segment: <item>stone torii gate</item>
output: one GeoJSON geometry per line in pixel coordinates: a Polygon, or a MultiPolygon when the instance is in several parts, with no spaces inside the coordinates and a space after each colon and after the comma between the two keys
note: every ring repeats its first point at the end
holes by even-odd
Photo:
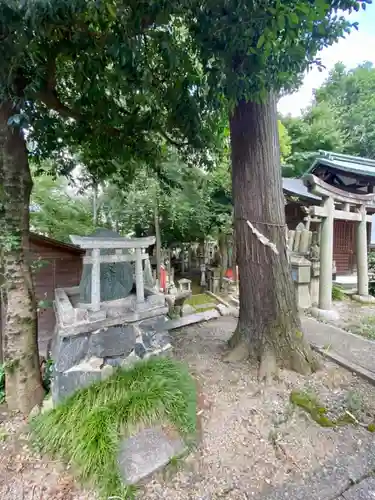
{"type": "Polygon", "coordinates": [[[321,218],[320,247],[320,272],[319,295],[319,309],[323,311],[330,311],[332,307],[332,277],[334,220],[356,221],[356,248],[357,270],[357,298],[361,301],[370,301],[374,299],[369,296],[368,279],[367,244],[367,223],[371,221],[371,217],[366,214],[366,207],[374,207],[375,194],[361,194],[344,191],[328,184],[312,174],[308,174],[301,178],[310,192],[322,198],[322,206],[311,206],[308,215],[321,218]]]}
{"type": "Polygon", "coordinates": [[[101,280],[100,273],[100,263],[135,262],[136,299],[138,305],[145,302],[143,269],[142,260],[149,260],[149,254],[144,252],[149,246],[155,243],[155,237],[131,238],[94,236],[80,237],[82,236],[70,235],[71,241],[87,251],[83,259],[83,264],[92,264],[91,283],[91,302],[90,306],[92,311],[96,312],[100,311],[100,284],[101,280]],[[99,251],[109,249],[115,251],[115,255],[101,255],[99,251]],[[131,250],[135,250],[135,253],[124,254],[122,250],[131,250]],[[87,254],[90,251],[91,255],[87,254]]]}

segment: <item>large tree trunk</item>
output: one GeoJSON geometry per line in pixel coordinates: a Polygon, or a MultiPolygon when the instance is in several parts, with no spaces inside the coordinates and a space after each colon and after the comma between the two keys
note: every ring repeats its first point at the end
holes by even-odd
{"type": "Polygon", "coordinates": [[[218,242],[219,250],[221,258],[220,275],[220,290],[222,290],[223,286],[223,278],[224,278],[227,271],[228,257],[227,235],[221,231],[220,230],[218,238],[218,242]]]}
{"type": "Polygon", "coordinates": [[[4,356],[6,375],[6,400],[9,408],[27,414],[36,404],[40,404],[44,395],[41,380],[37,342],[37,312],[30,269],[27,257],[29,242],[29,206],[32,183],[29,167],[25,140],[20,129],[8,126],[8,119],[15,113],[10,102],[5,102],[0,105],[0,174],[1,236],[2,242],[6,300],[6,320],[3,334],[4,356]]]}
{"type": "Polygon", "coordinates": [[[160,287],[160,274],[162,262],[161,259],[161,239],[160,228],[159,213],[158,200],[156,199],[154,211],[154,217],[155,235],[156,269],[156,277],[158,281],[160,287]]]}
{"type": "Polygon", "coordinates": [[[250,356],[260,364],[260,378],[265,378],[274,373],[278,364],[302,372],[309,372],[315,361],[309,346],[304,342],[286,250],[285,217],[280,163],[275,100],[270,96],[264,104],[242,101],[238,103],[230,119],[232,159],[232,178],[236,239],[240,281],[240,310],[238,326],[229,343],[233,349],[228,356],[229,360],[241,359],[250,356]],[[275,250],[260,238],[256,236],[249,226],[248,220],[254,228],[276,246],[275,250]]]}

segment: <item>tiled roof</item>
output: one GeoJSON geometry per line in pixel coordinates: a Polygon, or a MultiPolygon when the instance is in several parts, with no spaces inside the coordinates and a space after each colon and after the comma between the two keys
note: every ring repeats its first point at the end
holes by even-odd
{"type": "Polygon", "coordinates": [[[349,172],[353,174],[363,175],[369,177],[375,177],[375,160],[347,155],[323,151],[320,151],[318,156],[310,168],[308,172],[312,173],[320,165],[324,165],[345,172],[349,172]]]}
{"type": "Polygon", "coordinates": [[[283,185],[283,189],[284,193],[302,198],[306,200],[310,200],[315,202],[321,200],[321,198],[309,192],[307,188],[303,183],[301,179],[295,178],[282,178],[283,185]]]}

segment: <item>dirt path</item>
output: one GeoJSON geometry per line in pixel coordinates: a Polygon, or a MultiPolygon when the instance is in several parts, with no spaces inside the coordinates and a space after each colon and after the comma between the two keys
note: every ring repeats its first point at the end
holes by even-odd
{"type": "MultiPolygon", "coordinates": [[[[237,321],[230,317],[222,317],[217,320],[186,328],[174,333],[174,350],[176,357],[186,362],[199,381],[205,402],[202,416],[203,432],[200,447],[183,462],[179,471],[170,469],[154,478],[139,491],[138,498],[144,500],[234,500],[257,499],[260,493],[263,500],[269,500],[268,492],[280,491],[281,486],[296,482],[307,484],[313,471],[329,470],[330,464],[338,464],[341,457],[352,457],[356,467],[356,456],[372,445],[373,435],[363,428],[351,426],[325,429],[313,422],[302,410],[295,409],[289,404],[290,391],[295,388],[305,388],[316,393],[321,403],[334,415],[349,407],[361,422],[371,422],[375,414],[375,388],[333,364],[325,363],[322,370],[311,377],[305,377],[289,372],[281,372],[279,380],[268,386],[258,385],[255,373],[247,363],[226,364],[220,361],[227,341],[237,321]]],[[[24,420],[9,416],[0,406],[0,500],[95,500],[95,496],[80,489],[66,469],[60,464],[39,456],[31,451],[24,420]]],[[[314,494],[303,498],[324,498],[314,494]]],[[[328,488],[335,482],[328,480],[328,488]]],[[[300,497],[288,496],[293,500],[300,497]]],[[[334,470],[341,470],[335,465],[334,470]]]]}
{"type": "Polygon", "coordinates": [[[32,450],[29,440],[26,423],[20,416],[10,416],[3,404],[0,408],[0,500],[96,500],[95,496],[81,490],[76,484],[66,468],[59,463],[40,456],[32,450]]]}
{"type": "Polygon", "coordinates": [[[181,500],[211,500],[216,499],[237,500],[255,498],[260,492],[269,491],[298,478],[302,481],[314,471],[323,467],[325,463],[350,454],[354,456],[364,443],[372,439],[372,434],[362,428],[350,426],[326,430],[315,423],[301,410],[294,410],[289,403],[290,392],[294,388],[307,387],[317,393],[324,404],[331,411],[337,411],[351,397],[356,400],[364,419],[370,421],[374,413],[375,389],[348,372],[330,363],[324,363],[324,369],[309,378],[289,372],[281,372],[279,381],[267,387],[259,386],[254,372],[247,363],[228,364],[221,362],[221,356],[235,323],[234,318],[226,317],[197,326],[186,328],[176,334],[174,344],[176,356],[189,364],[192,371],[197,376],[209,405],[203,416],[203,439],[199,450],[190,456],[177,474],[167,478],[160,476],[149,483],[138,495],[144,500],[166,499],[181,500]]]}

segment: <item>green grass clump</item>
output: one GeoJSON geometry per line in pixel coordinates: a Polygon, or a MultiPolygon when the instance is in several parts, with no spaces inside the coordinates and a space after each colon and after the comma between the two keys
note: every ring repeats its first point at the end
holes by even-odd
{"type": "Polygon", "coordinates": [[[341,287],[337,285],[333,285],[332,288],[332,300],[335,301],[341,301],[344,299],[345,295],[344,291],[343,291],[342,287],[341,287]]]}
{"type": "Polygon", "coordinates": [[[122,437],[129,436],[142,427],[150,425],[168,423],[177,429],[188,444],[192,444],[196,434],[196,384],[185,366],[168,358],[155,358],[138,363],[130,370],[119,370],[111,377],[79,391],[54,409],[35,418],[31,424],[36,443],[41,450],[72,464],[82,481],[96,486],[102,498],[107,498],[111,496],[128,497],[129,489],[122,483],[117,464],[119,442],[122,437]]]}

